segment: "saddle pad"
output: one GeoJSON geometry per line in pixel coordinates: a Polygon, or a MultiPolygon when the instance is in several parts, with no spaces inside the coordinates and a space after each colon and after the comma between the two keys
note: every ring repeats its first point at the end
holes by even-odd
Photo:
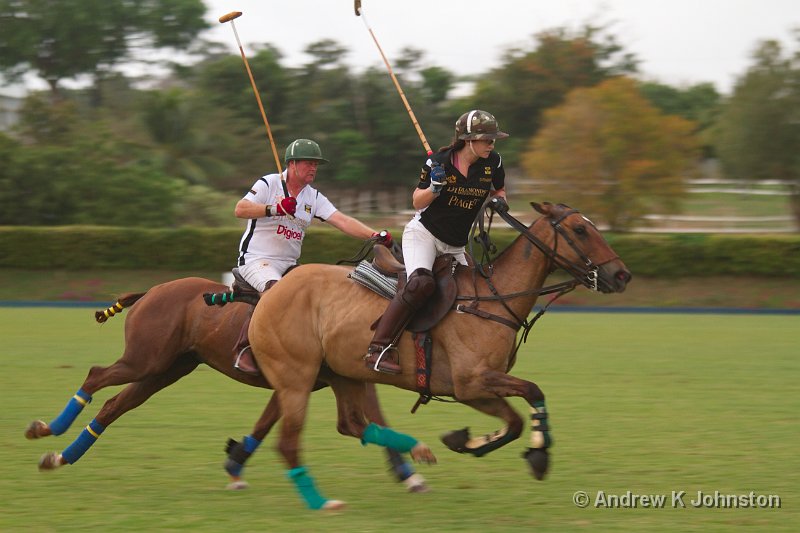
{"type": "Polygon", "coordinates": [[[379,272],[370,262],[364,260],[357,265],[353,272],[347,275],[356,282],[385,298],[391,300],[395,295],[397,291],[397,279],[388,277],[379,272]]]}

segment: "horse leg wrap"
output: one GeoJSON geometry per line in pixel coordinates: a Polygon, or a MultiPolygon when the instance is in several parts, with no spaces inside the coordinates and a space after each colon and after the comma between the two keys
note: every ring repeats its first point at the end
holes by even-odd
{"type": "Polygon", "coordinates": [[[102,433],[105,428],[95,420],[92,420],[73,443],[62,452],[62,456],[65,461],[70,464],[74,464],[96,441],[102,433]]]}
{"type": "Polygon", "coordinates": [[[465,452],[469,453],[477,457],[481,457],[505,445],[519,437],[508,432],[508,427],[498,432],[478,438],[470,439],[465,446],[465,452]]]}
{"type": "Polygon", "coordinates": [[[391,448],[386,448],[389,459],[391,469],[399,481],[404,481],[413,475],[415,472],[413,468],[404,458],[399,452],[391,448]]]}
{"type": "Polygon", "coordinates": [[[554,444],[549,430],[547,410],[544,401],[538,401],[533,403],[531,410],[531,435],[530,448],[536,449],[549,448],[554,444]]]}
{"type": "Polygon", "coordinates": [[[225,470],[232,476],[239,477],[247,460],[262,442],[249,435],[244,437],[241,443],[233,439],[229,439],[225,450],[228,455],[228,458],[225,463],[225,470]]]}
{"type": "Polygon", "coordinates": [[[80,388],[75,395],[71,398],[63,410],[49,425],[52,435],[62,435],[71,425],[86,405],[92,401],[92,397],[80,388]]]}
{"type": "Polygon", "coordinates": [[[404,453],[411,451],[419,442],[415,439],[408,435],[396,432],[390,428],[380,426],[374,423],[370,423],[364,430],[361,440],[362,445],[369,443],[373,443],[382,446],[393,449],[399,452],[404,453]]]}
{"type": "Polygon", "coordinates": [[[315,485],[314,479],[307,473],[306,467],[301,466],[287,471],[287,477],[294,483],[297,490],[309,508],[316,510],[321,509],[325,504],[327,500],[320,494],[315,485]]]}

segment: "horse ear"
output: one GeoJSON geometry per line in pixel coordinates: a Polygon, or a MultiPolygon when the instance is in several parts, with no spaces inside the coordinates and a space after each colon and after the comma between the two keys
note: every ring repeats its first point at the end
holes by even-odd
{"type": "Polygon", "coordinates": [[[535,210],[541,214],[545,215],[549,215],[551,211],[552,204],[548,202],[545,202],[542,204],[535,202],[530,202],[530,204],[535,210]]]}

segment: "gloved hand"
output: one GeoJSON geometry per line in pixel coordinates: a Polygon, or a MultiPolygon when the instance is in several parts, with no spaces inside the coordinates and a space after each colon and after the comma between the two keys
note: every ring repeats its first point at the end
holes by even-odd
{"type": "Polygon", "coordinates": [[[490,200],[490,205],[495,211],[502,212],[509,212],[509,207],[506,201],[502,196],[496,196],[490,200]]]}
{"type": "Polygon", "coordinates": [[[297,200],[293,197],[287,197],[283,199],[276,205],[268,206],[267,213],[268,216],[280,216],[289,215],[291,216],[295,214],[297,205],[297,200]]]}
{"type": "Polygon", "coordinates": [[[431,181],[431,191],[435,194],[439,194],[444,186],[446,178],[445,171],[441,164],[437,162],[433,162],[431,165],[430,177],[431,181]]]}
{"type": "Polygon", "coordinates": [[[380,232],[373,233],[372,237],[376,239],[379,243],[388,248],[391,248],[393,244],[393,238],[388,230],[383,230],[380,232]]]}

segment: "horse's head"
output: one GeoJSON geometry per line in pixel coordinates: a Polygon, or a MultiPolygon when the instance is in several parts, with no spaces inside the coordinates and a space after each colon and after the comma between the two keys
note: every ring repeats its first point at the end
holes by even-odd
{"type": "Polygon", "coordinates": [[[555,265],[562,268],[571,274],[579,281],[590,288],[604,293],[623,292],[632,276],[630,272],[593,223],[577,211],[563,204],[540,203],[532,202],[533,209],[545,216],[535,221],[531,230],[542,220],[547,220],[554,233],[554,242],[551,258],[555,265]]]}

